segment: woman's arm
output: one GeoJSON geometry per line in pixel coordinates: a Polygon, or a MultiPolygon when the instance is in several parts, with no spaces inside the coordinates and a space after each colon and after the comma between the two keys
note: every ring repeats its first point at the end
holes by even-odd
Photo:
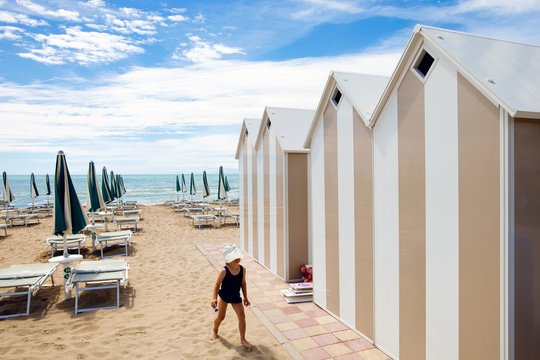
{"type": "Polygon", "coordinates": [[[244,298],[243,302],[246,307],[250,305],[250,302],[247,295],[247,291],[246,274],[246,270],[244,266],[243,270],[242,287],[243,296],[244,298]]]}
{"type": "Polygon", "coordinates": [[[224,269],[222,269],[222,270],[218,276],[213,291],[213,296],[211,304],[212,307],[215,308],[217,304],[217,299],[219,290],[222,282],[226,274],[226,270],[224,269]]]}

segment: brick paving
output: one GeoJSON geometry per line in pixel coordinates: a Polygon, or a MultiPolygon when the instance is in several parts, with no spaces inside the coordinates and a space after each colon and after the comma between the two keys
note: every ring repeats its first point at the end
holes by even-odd
{"type": "MultiPolygon", "coordinates": [[[[248,293],[251,303],[251,309],[276,338],[288,351],[292,358],[311,360],[325,359],[348,360],[358,359],[363,360],[389,360],[391,359],[365,339],[312,302],[289,304],[280,296],[280,290],[289,288],[289,284],[279,279],[267,269],[247,255],[242,261],[242,265],[247,269],[248,293]]],[[[207,257],[211,264],[219,270],[223,265],[222,249],[227,244],[204,244],[197,247],[207,257]]]]}

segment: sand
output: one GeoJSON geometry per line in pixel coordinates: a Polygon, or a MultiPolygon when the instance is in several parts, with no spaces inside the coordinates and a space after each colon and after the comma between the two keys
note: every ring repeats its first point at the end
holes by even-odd
{"type": "MultiPolygon", "coordinates": [[[[290,359],[287,353],[250,310],[246,310],[247,322],[247,339],[254,345],[250,352],[241,346],[237,328],[237,319],[231,307],[220,329],[220,338],[212,342],[209,338],[215,314],[210,305],[213,287],[218,273],[196,248],[196,244],[231,242],[238,243],[240,230],[234,226],[202,230],[195,229],[187,218],[162,205],[142,206],[142,219],[130,245],[128,257],[116,257],[116,259],[126,259],[130,265],[129,286],[120,290],[120,309],[101,310],[74,315],[74,299],[64,300],[61,267],[55,273],[55,287],[43,287],[32,299],[30,315],[0,320],[0,353],[3,359],[122,359],[126,358],[153,359],[290,359]]],[[[50,256],[50,249],[44,243],[51,230],[52,218],[41,218],[41,224],[9,228],[7,237],[0,237],[0,268],[14,264],[45,262],[50,256]]],[[[85,292],[81,297],[81,306],[113,305],[115,301],[115,290],[85,292]]],[[[26,296],[0,298],[0,315],[24,311],[26,296]]],[[[92,253],[91,244],[88,239],[83,252],[85,259],[99,259],[99,252],[92,253]]],[[[120,253],[122,249],[112,249],[108,252],[120,253]]]]}

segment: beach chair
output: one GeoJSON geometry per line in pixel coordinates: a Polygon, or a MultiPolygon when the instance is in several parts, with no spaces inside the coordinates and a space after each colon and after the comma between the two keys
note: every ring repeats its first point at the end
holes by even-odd
{"type": "Polygon", "coordinates": [[[201,225],[205,224],[208,225],[213,224],[213,228],[215,229],[216,225],[215,223],[217,218],[215,215],[207,214],[208,215],[201,214],[203,215],[191,215],[190,218],[192,219],[192,223],[193,227],[198,225],[199,229],[201,229],[201,225]]]}
{"type": "Polygon", "coordinates": [[[39,214],[24,214],[20,215],[13,215],[9,217],[10,227],[14,226],[14,222],[23,222],[26,227],[30,221],[37,221],[37,223],[40,223],[39,214]]]}
{"type": "Polygon", "coordinates": [[[123,211],[123,215],[127,217],[134,216],[140,216],[141,212],[141,210],[136,209],[134,210],[125,210],[123,211]]]}
{"type": "Polygon", "coordinates": [[[228,223],[226,222],[227,218],[231,218],[234,222],[237,227],[239,227],[239,219],[240,215],[239,214],[231,213],[225,213],[220,215],[220,220],[223,219],[223,224],[224,224],[228,223]]]}
{"type": "Polygon", "coordinates": [[[69,277],[67,285],[71,287],[75,286],[75,314],[94,310],[119,308],[119,296],[120,286],[126,287],[128,283],[128,277],[129,265],[123,260],[98,260],[96,261],[83,261],[70,271],[69,277]],[[112,289],[116,287],[116,305],[112,306],[104,306],[91,308],[79,309],[79,293],[85,291],[108,289],[112,289]],[[85,287],[79,286],[84,283],[85,287]]]}
{"type": "Polygon", "coordinates": [[[48,277],[51,277],[52,286],[54,286],[53,274],[59,264],[47,263],[38,263],[36,264],[28,264],[12,265],[12,267],[0,269],[0,288],[15,288],[26,287],[28,291],[1,293],[0,297],[20,295],[27,294],[27,303],[26,312],[22,313],[6,315],[0,315],[0,319],[24,315],[28,315],[30,310],[31,296],[36,294],[48,277]]]}
{"type": "Polygon", "coordinates": [[[205,213],[205,209],[200,207],[191,207],[189,208],[185,208],[185,216],[190,218],[191,216],[195,214],[199,214],[203,215],[205,213]]]}
{"type": "Polygon", "coordinates": [[[133,226],[133,232],[136,232],[138,221],[139,223],[140,218],[138,217],[115,217],[114,222],[116,223],[118,231],[122,229],[122,226],[129,225],[129,226],[133,226]]]}
{"type": "Polygon", "coordinates": [[[94,242],[94,246],[100,245],[101,258],[106,258],[118,256],[128,256],[128,242],[130,241],[132,234],[131,230],[122,230],[124,231],[109,232],[105,232],[100,234],[95,237],[94,242]],[[125,248],[125,252],[124,254],[104,256],[104,248],[113,246],[117,245],[124,246],[125,248]]]}
{"type": "Polygon", "coordinates": [[[5,233],[5,236],[7,236],[7,229],[9,226],[9,224],[0,224],[0,230],[3,229],[5,233]]]}
{"type": "MultiPolygon", "coordinates": [[[[86,241],[86,236],[83,234],[75,234],[73,235],[67,235],[66,239],[68,250],[69,252],[69,248],[77,248],[78,252],[76,253],[80,254],[81,248],[81,244],[86,241]]],[[[56,249],[63,248],[63,236],[52,236],[46,239],[46,244],[51,247],[51,258],[53,257],[56,249]]]]}

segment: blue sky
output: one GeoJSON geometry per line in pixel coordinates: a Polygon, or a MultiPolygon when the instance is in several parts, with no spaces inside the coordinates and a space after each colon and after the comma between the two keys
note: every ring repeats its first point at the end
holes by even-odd
{"type": "Polygon", "coordinates": [[[330,71],[335,70],[390,75],[417,23],[540,45],[540,0],[381,1],[365,0],[182,1],[30,0],[0,0],[0,117],[3,126],[0,135],[0,170],[13,174],[53,173],[56,152],[64,149],[72,173],[85,174],[89,160],[120,173],[175,173],[206,170],[214,173],[221,164],[231,172],[238,168],[234,156],[242,118],[262,116],[265,105],[315,109],[330,71]]]}

